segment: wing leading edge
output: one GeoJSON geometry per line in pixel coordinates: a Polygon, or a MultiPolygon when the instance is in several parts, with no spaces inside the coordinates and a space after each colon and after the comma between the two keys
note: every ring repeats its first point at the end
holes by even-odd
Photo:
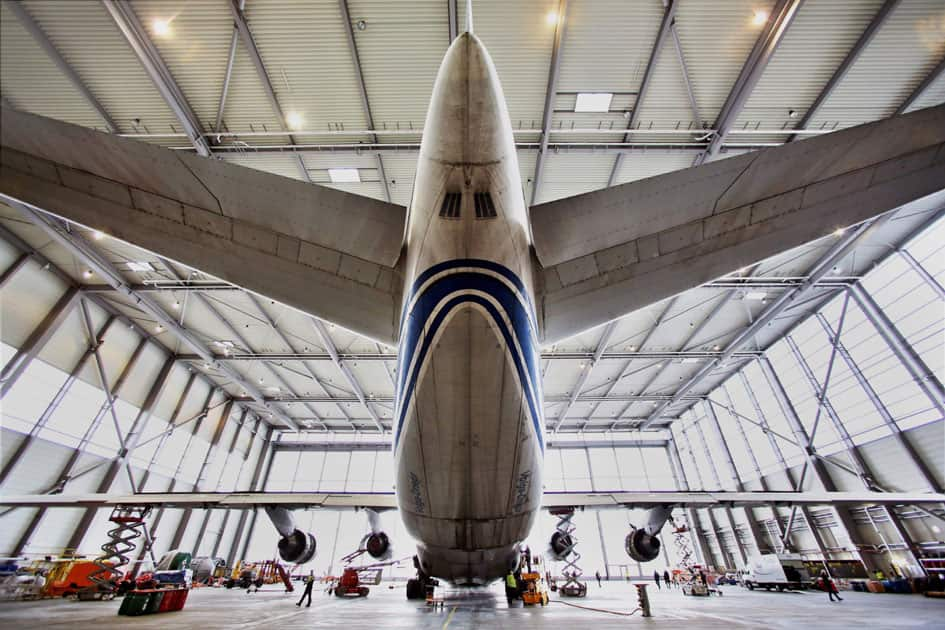
{"type": "Polygon", "coordinates": [[[402,247],[406,210],[400,206],[235,165],[167,149],[3,107],[2,112],[0,200],[16,201],[96,230],[335,323],[392,346],[396,341],[400,287],[397,266],[402,247]]]}
{"type": "MultiPolygon", "coordinates": [[[[945,494],[911,492],[794,492],[790,491],[738,492],[719,491],[699,492],[652,491],[644,492],[613,491],[609,492],[544,492],[541,506],[547,509],[565,507],[593,509],[640,508],[667,506],[702,508],[731,506],[854,505],[924,505],[945,503],[945,494]]],[[[142,493],[126,495],[98,494],[33,494],[0,496],[0,505],[14,507],[92,507],[135,506],[198,508],[245,509],[267,506],[279,506],[287,508],[360,509],[388,510],[398,508],[393,492],[361,493],[245,492],[227,493],[182,493],[142,493]]]]}
{"type": "Polygon", "coordinates": [[[548,343],[571,336],[779,253],[908,204],[915,204],[917,210],[937,208],[945,202],[945,109],[943,105],[825,135],[536,206],[530,212],[535,251],[543,269],[538,303],[543,342],[548,343]]]}

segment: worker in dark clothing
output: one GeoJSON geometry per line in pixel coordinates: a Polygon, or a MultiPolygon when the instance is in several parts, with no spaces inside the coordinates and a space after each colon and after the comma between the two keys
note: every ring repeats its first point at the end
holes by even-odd
{"type": "Polygon", "coordinates": [[[601,575],[599,571],[598,570],[595,574],[599,587],[600,589],[602,586],[601,579],[601,575]]]}
{"type": "Polygon", "coordinates": [[[668,570],[664,570],[663,577],[664,582],[670,589],[672,586],[671,579],[668,570]]]}
{"type": "Polygon", "coordinates": [[[657,587],[661,590],[661,584],[660,586],[661,577],[658,571],[654,571],[654,579],[657,587]]]}
{"type": "Polygon", "coordinates": [[[699,573],[699,577],[703,585],[708,586],[706,573],[702,570],[700,569],[699,573]]]}
{"type": "Polygon", "coordinates": [[[834,601],[835,596],[837,601],[843,601],[839,595],[837,587],[825,569],[822,569],[820,575],[824,588],[828,593],[830,602],[834,601]]]}
{"type": "Polygon", "coordinates": [[[297,603],[297,606],[301,607],[302,602],[307,596],[308,600],[306,607],[311,607],[313,584],[314,586],[314,578],[313,571],[310,571],[310,574],[304,578],[305,586],[304,590],[300,599],[297,603]]]}

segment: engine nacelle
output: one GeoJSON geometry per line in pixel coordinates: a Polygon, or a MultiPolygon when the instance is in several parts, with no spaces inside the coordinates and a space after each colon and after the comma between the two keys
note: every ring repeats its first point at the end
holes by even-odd
{"type": "Polygon", "coordinates": [[[564,560],[574,546],[574,541],[570,534],[559,531],[555,531],[551,537],[549,546],[551,555],[557,560],[564,560]]]}
{"type": "Polygon", "coordinates": [[[313,534],[302,532],[296,528],[290,535],[282,537],[278,544],[279,554],[283,561],[292,564],[304,564],[310,561],[314,557],[316,550],[316,540],[313,534]]]}
{"type": "Polygon", "coordinates": [[[362,543],[362,546],[372,558],[380,560],[389,557],[391,550],[391,544],[388,536],[385,532],[381,531],[368,534],[362,543]]]}
{"type": "Polygon", "coordinates": [[[637,562],[648,562],[657,558],[659,554],[661,546],[660,540],[656,536],[648,534],[642,529],[634,529],[626,536],[625,543],[625,549],[628,555],[637,562]]]}

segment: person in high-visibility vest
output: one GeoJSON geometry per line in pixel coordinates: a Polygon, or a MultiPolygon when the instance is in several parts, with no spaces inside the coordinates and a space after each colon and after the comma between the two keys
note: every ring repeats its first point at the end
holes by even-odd
{"type": "Polygon", "coordinates": [[[518,598],[518,587],[516,578],[514,574],[510,572],[506,577],[506,594],[507,600],[511,603],[513,599],[518,598]]]}

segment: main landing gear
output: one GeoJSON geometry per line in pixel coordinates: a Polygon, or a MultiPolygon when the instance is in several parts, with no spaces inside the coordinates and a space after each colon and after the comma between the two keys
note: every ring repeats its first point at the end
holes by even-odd
{"type": "Polygon", "coordinates": [[[421,568],[418,556],[413,556],[413,562],[417,572],[417,577],[408,580],[406,586],[406,596],[408,600],[422,600],[427,598],[428,592],[440,584],[436,579],[425,574],[421,568]]]}

